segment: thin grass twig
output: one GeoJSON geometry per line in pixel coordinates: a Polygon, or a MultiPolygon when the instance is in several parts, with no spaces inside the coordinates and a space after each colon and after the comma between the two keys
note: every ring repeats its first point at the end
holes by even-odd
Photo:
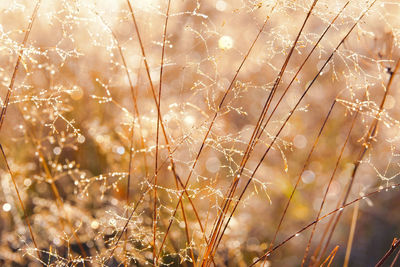
{"type": "MultiPolygon", "coordinates": [[[[380,105],[378,114],[372,123],[370,127],[364,143],[362,148],[357,159],[354,163],[354,167],[349,183],[348,183],[346,192],[342,203],[346,203],[348,196],[349,196],[358,170],[362,160],[377,133],[380,119],[388,93],[390,92],[391,84],[392,86],[393,79],[398,70],[400,66],[400,58],[397,62],[393,72],[391,72],[386,88],[385,92],[380,105]]],[[[319,257],[323,257],[323,255],[326,251],[328,247],[336,227],[339,221],[343,211],[338,213],[338,214],[334,222],[325,245],[319,257]]],[[[375,1],[370,5],[371,8],[375,1]]],[[[316,263],[319,261],[317,259],[316,263]]]]}
{"type": "Polygon", "coordinates": [[[399,247],[400,243],[400,239],[394,238],[393,242],[392,243],[390,248],[385,254],[378,262],[375,266],[375,267],[379,267],[383,265],[384,263],[397,248],[399,247]]]}
{"type": "MultiPolygon", "coordinates": [[[[0,131],[1,131],[4,121],[6,113],[8,108],[11,95],[14,89],[14,85],[21,60],[30,34],[40,6],[42,0],[38,0],[35,6],[32,14],[29,21],[29,24],[26,30],[21,46],[20,50],[18,51],[18,55],[17,59],[12,75],[6,96],[5,101],[1,110],[0,117],[0,131]]],[[[6,155],[1,144],[0,143],[0,147],[2,155],[7,167],[7,169],[10,175],[16,192],[18,197],[19,203],[23,211],[23,215],[28,227],[32,241],[34,244],[39,262],[41,259],[41,255],[34,237],[32,229],[21,197],[13,174],[8,163],[6,155]]]]}
{"type": "Polygon", "coordinates": [[[8,163],[8,161],[2,145],[0,143],[0,148],[4,162],[5,162],[7,169],[13,183],[16,194],[17,194],[18,200],[22,210],[24,219],[27,225],[32,241],[35,247],[36,253],[39,261],[41,261],[41,257],[39,249],[33,233],[32,228],[27,215],[26,211],[25,206],[23,203],[18,187],[16,183],[14,175],[8,163]]]}
{"type": "Polygon", "coordinates": [[[269,256],[275,251],[282,246],[294,238],[297,237],[303,232],[315,224],[328,217],[337,213],[338,212],[342,211],[347,207],[361,200],[363,200],[367,198],[382,192],[385,192],[389,190],[395,189],[400,187],[400,183],[392,185],[381,188],[380,188],[365,195],[357,198],[329,212],[320,217],[318,220],[314,220],[314,221],[308,224],[293,234],[277,245],[276,245],[271,249],[266,252],[260,257],[256,259],[253,263],[249,265],[249,267],[253,266],[264,259],[269,256]]]}
{"type": "Polygon", "coordinates": [[[396,255],[391,264],[390,267],[395,267],[395,265],[397,261],[400,256],[400,250],[399,249],[397,253],[396,254],[396,255]]]}
{"type": "Polygon", "coordinates": [[[265,103],[249,142],[244,155],[241,162],[238,175],[236,175],[227,194],[225,198],[226,200],[220,213],[217,220],[215,221],[211,237],[212,247],[208,246],[206,253],[204,258],[208,258],[211,253],[213,256],[223,235],[224,234],[220,235],[221,228],[234,193],[236,189],[241,173],[242,173],[248,158],[247,155],[252,149],[252,145],[254,141],[254,137],[258,136],[258,132],[266,115],[270,105],[284,73],[302,32],[309,17],[318,0],[314,0],[299,31],[298,32],[289,52],[284,62],[265,103]],[[217,239],[219,235],[221,238],[217,239]]]}
{"type": "Polygon", "coordinates": [[[350,231],[346,251],[345,258],[344,262],[343,267],[348,267],[349,262],[352,248],[355,232],[358,217],[359,209],[359,203],[358,201],[354,207],[353,214],[350,231]]]}
{"type": "Polygon", "coordinates": [[[341,40],[330,55],[325,61],[321,68],[319,70],[315,77],[312,79],[310,83],[305,90],[292,110],[290,111],[288,116],[283,123],[281,127],[275,135],[272,141],[263,155],[259,161],[252,174],[246,184],[234,206],[233,210],[229,218],[231,218],[239,203],[244,194],[252,180],[256,172],[261,165],[272,146],[275,142],[282,131],[298,106],[308,92],[311,87],[324,69],[333,57],[340,47],[348,37],[358,23],[366,13],[369,7],[359,18],[352,26],[345,36],[341,40]]]}

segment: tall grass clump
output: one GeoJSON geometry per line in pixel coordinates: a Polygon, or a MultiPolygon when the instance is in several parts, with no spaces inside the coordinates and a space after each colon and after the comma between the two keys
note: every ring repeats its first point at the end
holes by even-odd
{"type": "Polygon", "coordinates": [[[231,0],[177,1],[172,0],[112,1],[62,0],[2,0],[0,4],[0,160],[0,266],[350,266],[399,266],[400,210],[399,206],[400,140],[399,78],[400,54],[400,2],[385,0],[298,0],[231,0]]]}

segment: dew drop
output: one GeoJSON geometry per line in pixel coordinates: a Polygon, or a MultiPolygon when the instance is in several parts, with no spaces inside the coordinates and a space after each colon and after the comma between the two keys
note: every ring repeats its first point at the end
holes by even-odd
{"type": "Polygon", "coordinates": [[[3,210],[3,211],[8,212],[11,210],[11,205],[8,203],[3,204],[3,208],[2,206],[3,210]]]}
{"type": "Polygon", "coordinates": [[[57,146],[57,148],[56,146],[53,150],[53,153],[56,155],[60,155],[62,151],[62,149],[61,148],[57,146]]]}
{"type": "Polygon", "coordinates": [[[219,48],[223,50],[228,50],[232,48],[233,48],[234,41],[233,41],[232,37],[226,35],[224,36],[223,36],[219,39],[218,44],[219,48]]]}

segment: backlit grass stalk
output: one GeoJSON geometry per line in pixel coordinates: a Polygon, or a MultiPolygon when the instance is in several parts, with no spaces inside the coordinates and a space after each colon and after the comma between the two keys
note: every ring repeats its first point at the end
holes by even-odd
{"type": "MultiPolygon", "coordinates": [[[[346,138],[343,144],[338,157],[336,161],[335,166],[331,175],[320,206],[318,213],[316,217],[316,221],[318,221],[318,219],[321,214],[324,207],[327,196],[330,188],[334,179],[340,163],[345,149],[348,142],[350,138],[351,133],[355,125],[355,123],[359,113],[358,109],[354,114],[353,119],[351,125],[346,136],[346,138]]],[[[311,244],[317,225],[317,222],[313,227],[309,240],[308,240],[306,249],[303,258],[302,262],[302,266],[304,266],[305,262],[306,262],[311,244]]]]}
{"type": "MultiPolygon", "coordinates": [[[[155,265],[158,266],[157,248],[156,244],[157,228],[157,197],[158,165],[159,141],[159,131],[161,111],[161,101],[162,85],[164,62],[166,37],[168,21],[170,8],[171,0],[168,0],[166,15],[164,26],[161,57],[160,68],[159,88],[158,93],[157,113],[158,113],[156,125],[156,143],[155,160],[154,173],[155,173],[153,189],[154,194],[153,196],[154,200],[153,213],[153,260],[155,265]]],[[[188,233],[188,228],[186,218],[185,220],[185,224],[188,241],[188,244],[190,241],[188,233]]],[[[184,208],[181,201],[182,214],[185,218],[184,208]]],[[[179,188],[178,183],[177,185],[177,191],[179,188]]]]}
{"type": "MultiPolygon", "coordinates": [[[[358,23],[372,6],[374,1],[363,13],[359,18],[353,25],[347,33],[341,40],[330,55],[325,61],[324,63],[305,90],[295,105],[291,110],[289,114],[276,134],[274,138],[261,158],[258,163],[244,187],[237,200],[226,224],[226,228],[231,218],[244,194],[252,180],[255,174],[259,168],[273,145],[291,117],[314,83],[324,69],[347,38],[358,23]]],[[[221,236],[223,235],[224,230],[221,236]]]]}
{"type": "MultiPolygon", "coordinates": [[[[380,105],[378,113],[376,117],[373,121],[370,127],[364,143],[362,148],[358,156],[356,161],[354,163],[354,168],[348,184],[346,192],[343,200],[342,201],[342,206],[346,201],[349,196],[358,170],[362,160],[369,147],[370,147],[377,133],[381,114],[383,110],[386,99],[389,92],[395,75],[398,71],[400,64],[400,58],[396,64],[394,70],[389,73],[390,75],[386,88],[385,92],[380,105]]],[[[329,234],[328,238],[324,247],[321,252],[320,257],[322,257],[326,251],[328,247],[333,234],[343,212],[344,211],[340,211],[336,217],[334,221],[333,226],[329,234]]],[[[376,2],[374,1],[370,7],[376,2]]]]}
{"type": "MultiPolygon", "coordinates": [[[[243,165],[243,167],[239,170],[239,174],[235,176],[231,186],[226,197],[225,196],[226,201],[223,205],[222,211],[217,218],[218,218],[214,224],[213,230],[211,236],[212,246],[209,245],[205,254],[204,258],[207,260],[210,254],[214,255],[219,242],[217,240],[228,209],[229,209],[230,203],[235,192],[242,172],[244,168],[244,163],[246,158],[246,152],[249,152],[253,141],[252,139],[256,136],[258,131],[262,124],[262,122],[267,113],[269,107],[285,71],[291,56],[296,46],[301,34],[310,15],[318,0],[314,0],[299,31],[283,64],[265,103],[262,111],[251,138],[242,161],[241,166],[243,165]]],[[[223,232],[221,236],[222,238],[223,232]]]]}
{"type": "MultiPolygon", "coordinates": [[[[38,0],[34,8],[33,12],[30,18],[28,27],[27,28],[22,42],[21,47],[18,53],[17,59],[10,82],[7,92],[5,100],[0,114],[0,131],[1,131],[9,104],[11,95],[14,89],[14,85],[17,74],[23,54],[25,48],[35,20],[42,0],[38,0]]],[[[3,158],[6,164],[7,169],[9,173],[14,186],[14,188],[18,197],[19,203],[23,212],[23,216],[27,225],[32,241],[36,249],[36,253],[40,262],[41,256],[37,244],[35,240],[33,232],[21,197],[19,191],[18,187],[13,174],[8,163],[6,155],[1,144],[0,143],[0,147],[2,154],[3,158]]]]}
{"type": "Polygon", "coordinates": [[[333,210],[332,211],[325,214],[318,219],[308,224],[285,239],[280,243],[267,251],[260,257],[253,261],[253,262],[249,267],[253,266],[268,257],[279,248],[281,247],[294,238],[297,237],[303,232],[308,229],[315,224],[326,218],[336,214],[337,213],[344,210],[347,207],[353,204],[372,196],[382,192],[387,192],[385,191],[396,189],[400,187],[400,183],[396,184],[394,184],[390,186],[387,186],[371,192],[361,197],[359,197],[333,210]]]}

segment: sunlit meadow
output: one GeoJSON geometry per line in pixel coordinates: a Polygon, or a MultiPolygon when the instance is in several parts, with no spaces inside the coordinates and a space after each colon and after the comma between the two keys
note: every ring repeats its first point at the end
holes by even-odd
{"type": "Polygon", "coordinates": [[[396,0],[307,0],[196,0],[117,0],[1,0],[0,5],[0,241],[0,266],[381,266],[400,266],[400,211],[399,207],[400,137],[399,82],[400,32],[400,3],[396,0]]]}

